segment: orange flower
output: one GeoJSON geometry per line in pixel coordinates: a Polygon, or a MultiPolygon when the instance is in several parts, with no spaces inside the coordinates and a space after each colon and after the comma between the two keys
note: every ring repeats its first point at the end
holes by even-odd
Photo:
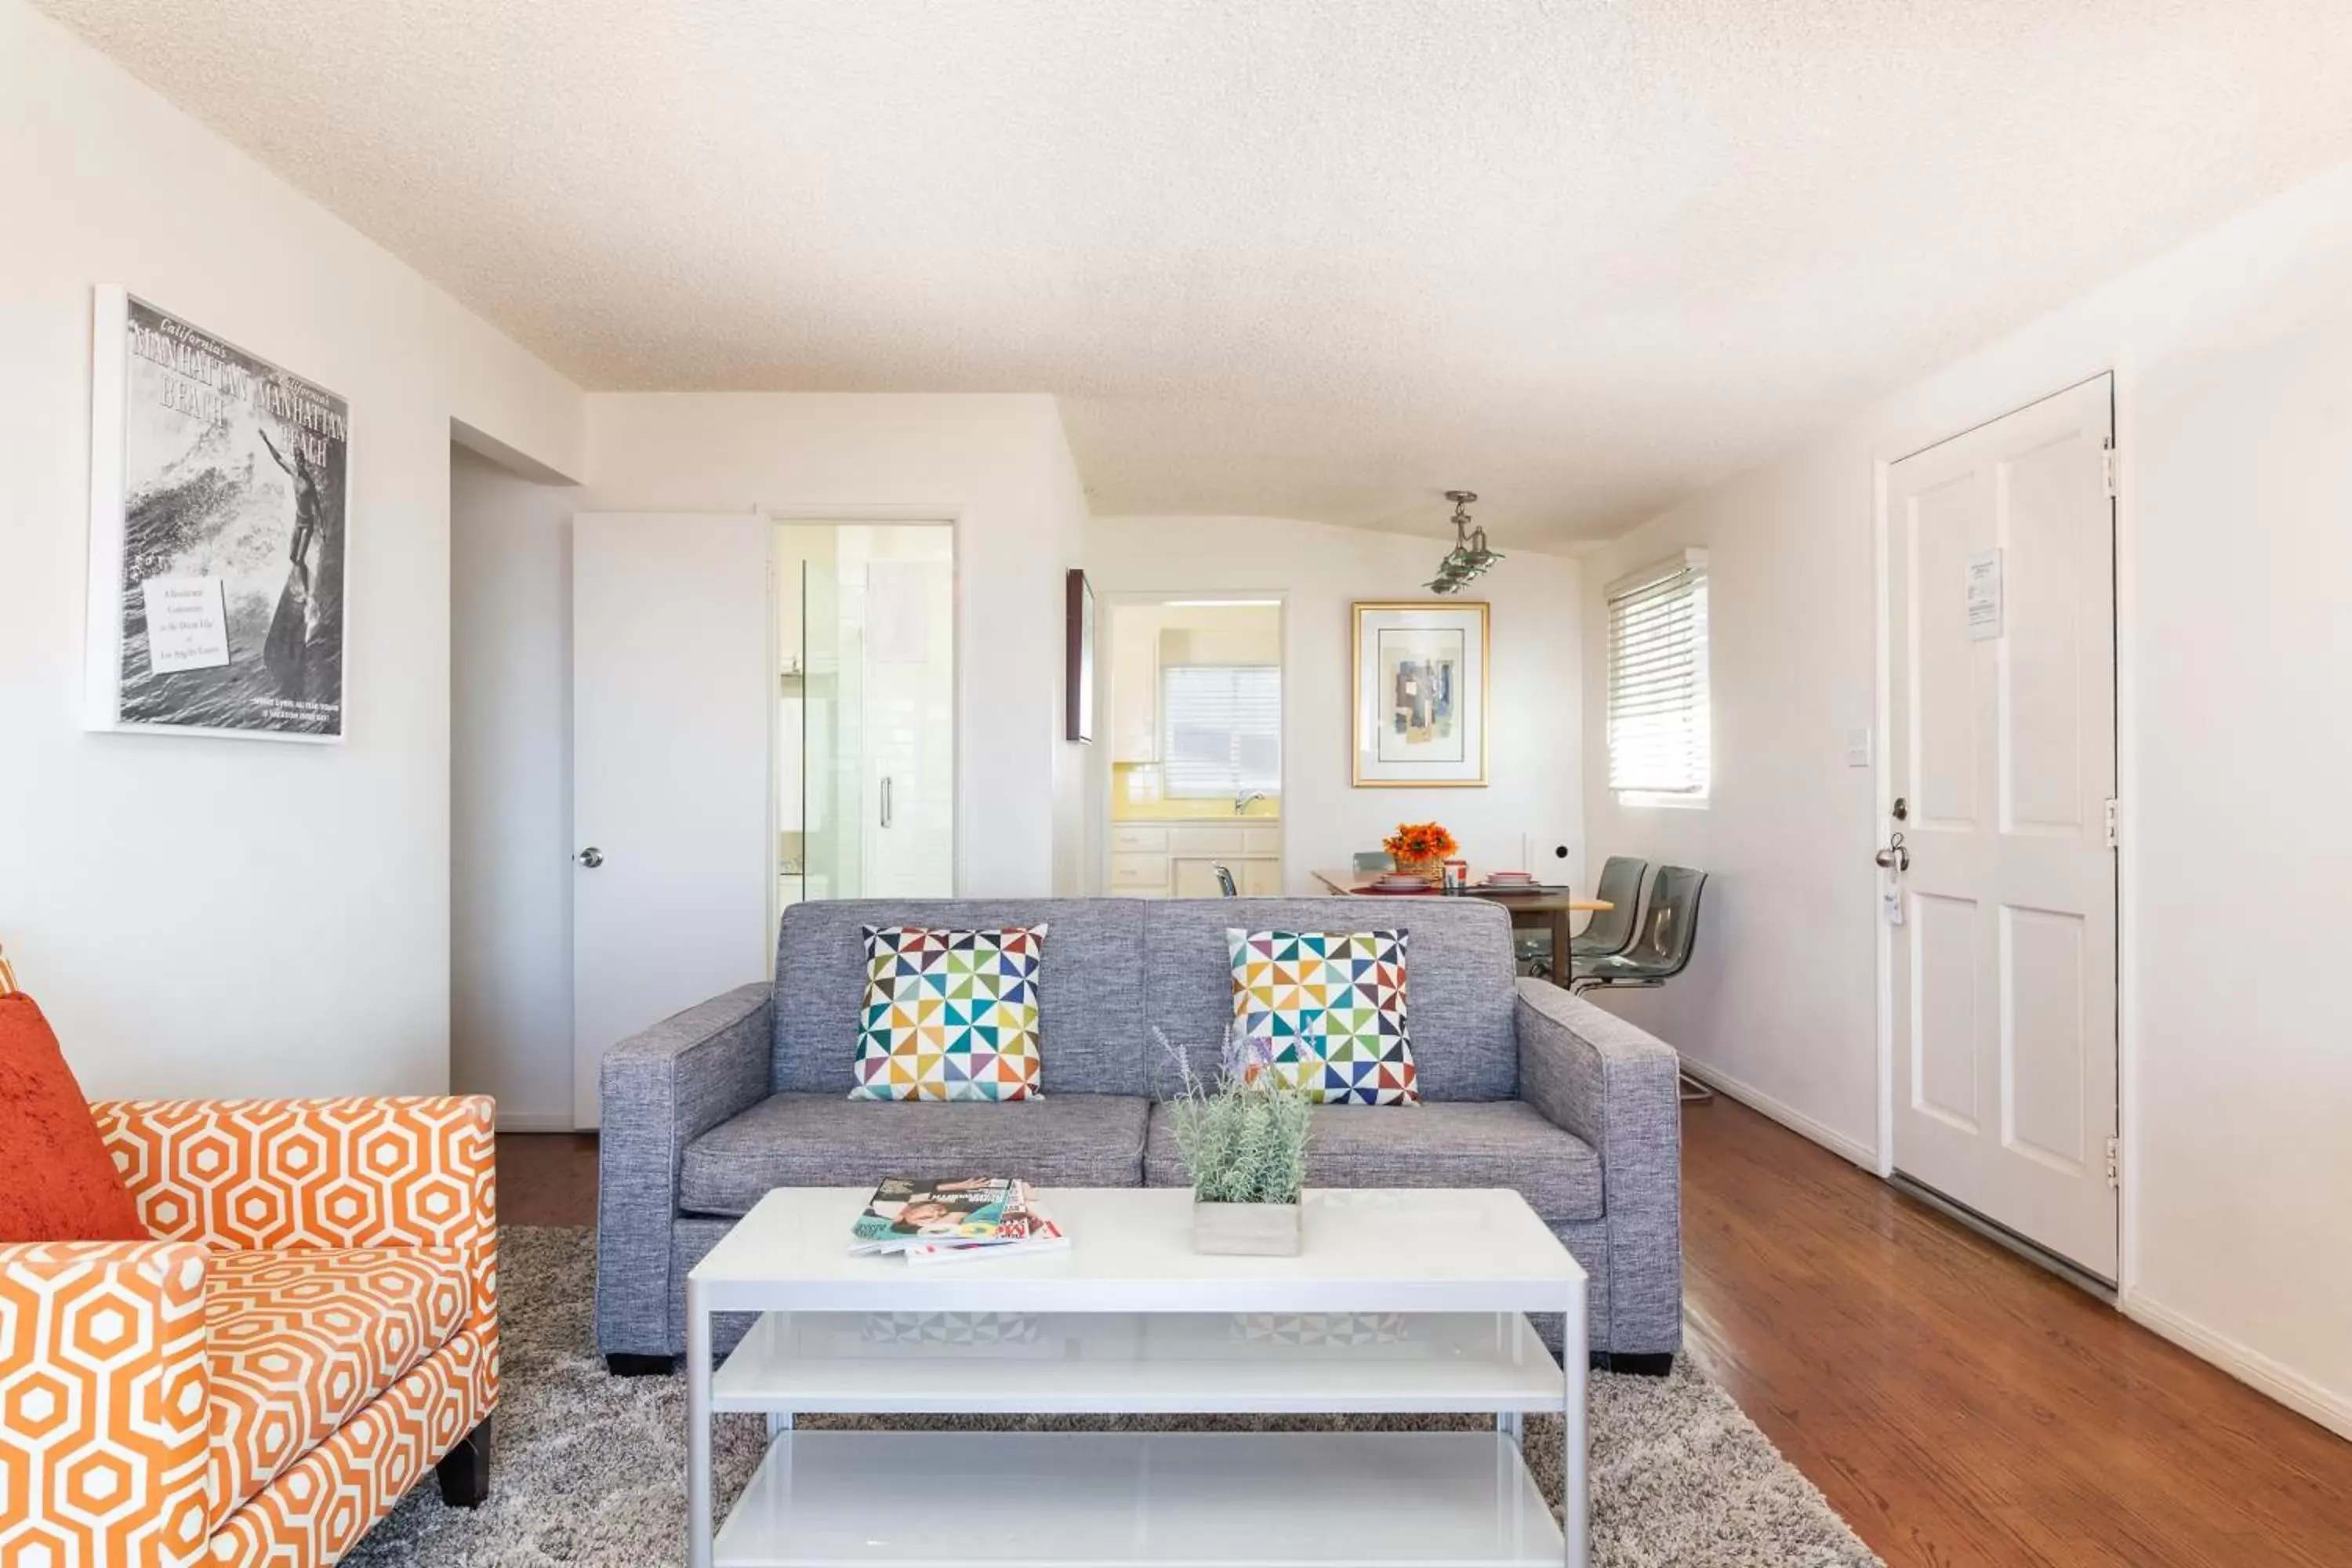
{"type": "Polygon", "coordinates": [[[1412,862],[1450,858],[1455,854],[1458,847],[1453,836],[1439,823],[1432,822],[1420,824],[1400,824],[1396,832],[1383,840],[1382,847],[1399,862],[1412,862]]]}

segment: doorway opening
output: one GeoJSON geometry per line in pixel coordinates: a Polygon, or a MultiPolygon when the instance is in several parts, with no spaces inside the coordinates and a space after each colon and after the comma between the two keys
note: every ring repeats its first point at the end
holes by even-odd
{"type": "Polygon", "coordinates": [[[772,579],[775,596],[774,913],[806,899],[950,897],[954,893],[956,854],[954,530],[949,523],[823,523],[794,521],[774,524],[772,579]]]}
{"type": "Polygon", "coordinates": [[[1284,606],[1273,598],[1158,598],[1127,595],[1108,603],[1104,636],[1109,772],[1106,885],[1113,895],[1160,898],[1278,895],[1283,889],[1284,606]]]}

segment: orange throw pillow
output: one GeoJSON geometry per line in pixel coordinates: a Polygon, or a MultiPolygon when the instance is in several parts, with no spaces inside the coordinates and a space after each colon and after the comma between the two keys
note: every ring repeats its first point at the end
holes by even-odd
{"type": "Polygon", "coordinates": [[[110,1158],[91,1113],[46,1017],[28,994],[0,994],[0,1242],[152,1240],[121,1174],[110,1158]]]}

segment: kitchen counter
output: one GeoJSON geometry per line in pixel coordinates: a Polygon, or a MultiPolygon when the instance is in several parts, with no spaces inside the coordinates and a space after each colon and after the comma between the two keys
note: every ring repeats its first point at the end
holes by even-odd
{"type": "Polygon", "coordinates": [[[1244,824],[1263,825],[1280,821],[1279,802],[1255,802],[1246,813],[1235,815],[1228,799],[1192,801],[1138,801],[1114,800],[1110,818],[1113,823],[1160,823],[1244,824]]]}

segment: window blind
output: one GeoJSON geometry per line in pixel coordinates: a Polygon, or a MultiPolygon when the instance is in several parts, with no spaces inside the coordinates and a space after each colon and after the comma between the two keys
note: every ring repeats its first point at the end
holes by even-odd
{"type": "Polygon", "coordinates": [[[1162,671],[1163,788],[1171,797],[1237,796],[1253,792],[1276,793],[1280,785],[1280,669],[1276,666],[1172,665],[1162,671]]]}
{"type": "Polygon", "coordinates": [[[1705,555],[1693,550],[1674,560],[1612,584],[1606,595],[1609,633],[1608,736],[1611,788],[1615,791],[1704,799],[1709,782],[1709,708],[1707,669],[1707,591],[1705,555]]]}

